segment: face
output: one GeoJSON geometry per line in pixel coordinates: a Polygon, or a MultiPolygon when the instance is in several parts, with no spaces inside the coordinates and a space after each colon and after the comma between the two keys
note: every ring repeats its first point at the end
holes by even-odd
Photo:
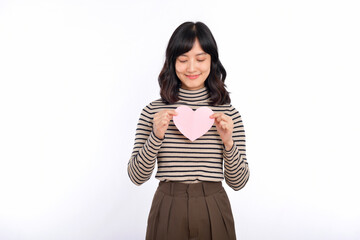
{"type": "Polygon", "coordinates": [[[181,55],[176,59],[175,68],[176,73],[181,82],[181,88],[188,90],[197,90],[202,88],[205,86],[205,82],[210,72],[211,60],[211,56],[203,51],[197,38],[191,50],[181,55]]]}

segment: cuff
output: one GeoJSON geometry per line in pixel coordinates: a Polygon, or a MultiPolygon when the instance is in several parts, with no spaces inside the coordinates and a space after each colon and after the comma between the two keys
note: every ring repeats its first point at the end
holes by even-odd
{"type": "Polygon", "coordinates": [[[236,143],[237,142],[233,141],[233,146],[230,148],[232,149],[226,150],[225,145],[223,145],[224,148],[223,153],[224,157],[228,158],[226,159],[231,159],[234,155],[236,151],[237,147],[236,143]]]}
{"type": "Polygon", "coordinates": [[[164,139],[163,137],[163,139],[159,138],[155,135],[154,131],[152,131],[149,137],[152,142],[156,145],[160,145],[164,139]]]}

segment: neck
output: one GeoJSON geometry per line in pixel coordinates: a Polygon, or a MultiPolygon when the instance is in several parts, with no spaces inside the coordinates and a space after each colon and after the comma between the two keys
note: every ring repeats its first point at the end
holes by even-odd
{"type": "Polygon", "coordinates": [[[189,101],[205,101],[209,99],[209,94],[208,90],[206,86],[203,86],[205,87],[195,90],[190,90],[184,89],[180,87],[179,90],[179,98],[180,100],[189,101]]]}

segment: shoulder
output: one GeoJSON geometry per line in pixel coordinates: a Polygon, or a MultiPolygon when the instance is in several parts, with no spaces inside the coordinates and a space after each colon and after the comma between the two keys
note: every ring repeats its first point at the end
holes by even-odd
{"type": "Polygon", "coordinates": [[[142,111],[147,113],[151,115],[157,112],[162,109],[166,108],[167,104],[163,102],[161,98],[154,100],[149,103],[144,107],[142,111]]]}
{"type": "Polygon", "coordinates": [[[236,107],[234,106],[230,103],[226,104],[216,106],[216,110],[214,111],[221,112],[222,112],[229,116],[235,117],[235,115],[240,115],[240,114],[236,107]]]}

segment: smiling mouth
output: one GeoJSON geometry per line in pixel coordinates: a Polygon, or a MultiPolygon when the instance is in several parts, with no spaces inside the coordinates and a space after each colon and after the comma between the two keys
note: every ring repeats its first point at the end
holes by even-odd
{"type": "Polygon", "coordinates": [[[186,75],[187,78],[191,79],[195,79],[199,77],[201,75],[199,74],[197,75],[186,75]]]}

